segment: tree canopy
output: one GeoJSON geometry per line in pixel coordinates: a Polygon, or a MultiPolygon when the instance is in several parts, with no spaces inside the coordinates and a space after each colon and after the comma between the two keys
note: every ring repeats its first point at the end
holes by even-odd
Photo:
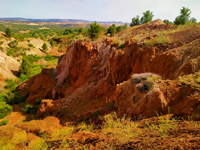
{"type": "Polygon", "coordinates": [[[183,25],[189,22],[190,22],[190,16],[191,12],[190,9],[186,8],[187,7],[182,7],[182,9],[180,11],[180,15],[176,17],[175,22],[174,20],[174,24],[179,25],[183,25]]]}
{"type": "Polygon", "coordinates": [[[138,25],[140,25],[141,24],[139,16],[137,16],[133,18],[132,17],[132,21],[130,25],[132,27],[138,25]]]}
{"type": "Polygon", "coordinates": [[[11,38],[12,32],[10,28],[6,28],[6,37],[11,38]]]}
{"type": "Polygon", "coordinates": [[[90,28],[88,29],[88,33],[92,40],[97,39],[99,36],[101,32],[101,27],[95,20],[95,22],[90,24],[90,28]]]}
{"type": "Polygon", "coordinates": [[[107,31],[107,33],[110,33],[112,35],[116,34],[117,30],[116,29],[116,25],[114,23],[111,27],[110,25],[107,31]]]}
{"type": "Polygon", "coordinates": [[[151,11],[149,10],[145,12],[144,11],[143,16],[140,21],[141,21],[141,25],[142,24],[152,21],[154,14],[153,16],[153,12],[149,12],[151,11]]]}

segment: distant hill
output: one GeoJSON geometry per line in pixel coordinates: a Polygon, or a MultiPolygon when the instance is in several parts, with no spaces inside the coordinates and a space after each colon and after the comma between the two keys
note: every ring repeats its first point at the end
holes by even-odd
{"type": "MultiPolygon", "coordinates": [[[[63,23],[90,23],[95,21],[90,21],[78,19],[39,19],[23,18],[0,18],[0,21],[13,21],[28,22],[36,22],[34,23],[41,22],[47,22],[60,23],[58,22],[63,23]]],[[[99,23],[106,24],[126,24],[122,22],[111,21],[98,21],[99,23]]]]}

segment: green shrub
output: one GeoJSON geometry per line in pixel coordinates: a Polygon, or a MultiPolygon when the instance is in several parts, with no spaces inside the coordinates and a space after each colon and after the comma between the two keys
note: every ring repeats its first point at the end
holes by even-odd
{"type": "Polygon", "coordinates": [[[74,30],[70,28],[68,29],[66,29],[63,34],[63,35],[67,35],[75,33],[74,32],[74,30]]]}
{"type": "Polygon", "coordinates": [[[0,102],[0,119],[3,118],[13,111],[13,110],[12,106],[9,105],[4,102],[0,102]]]}
{"type": "Polygon", "coordinates": [[[10,56],[14,55],[15,51],[14,49],[9,49],[6,54],[9,56],[10,56]]]}
{"type": "Polygon", "coordinates": [[[9,121],[8,120],[4,120],[0,122],[0,126],[6,125],[9,121]]]}
{"type": "Polygon", "coordinates": [[[114,24],[108,28],[107,33],[111,34],[112,35],[116,34],[117,30],[116,29],[116,25],[114,24]]]}
{"type": "Polygon", "coordinates": [[[47,51],[48,49],[48,47],[46,43],[45,42],[42,46],[43,51],[47,51]]]}
{"type": "Polygon", "coordinates": [[[126,24],[123,26],[117,26],[116,31],[117,29],[117,33],[122,31],[126,29],[127,29],[128,25],[126,24]]]}
{"type": "Polygon", "coordinates": [[[34,44],[29,43],[28,46],[34,48],[36,47],[33,45],[34,44]]]}
{"type": "Polygon", "coordinates": [[[144,73],[140,74],[136,74],[132,75],[132,77],[130,78],[132,78],[131,82],[132,84],[137,83],[136,88],[137,86],[138,91],[143,92],[145,92],[149,90],[156,81],[161,79],[162,78],[158,75],[151,73],[144,73]]]}
{"type": "Polygon", "coordinates": [[[130,25],[132,27],[138,25],[140,25],[141,24],[139,16],[137,16],[133,18],[132,17],[132,21],[130,25]]]}
{"type": "Polygon", "coordinates": [[[54,47],[56,46],[56,42],[52,40],[50,40],[50,44],[53,48],[54,47]]]}

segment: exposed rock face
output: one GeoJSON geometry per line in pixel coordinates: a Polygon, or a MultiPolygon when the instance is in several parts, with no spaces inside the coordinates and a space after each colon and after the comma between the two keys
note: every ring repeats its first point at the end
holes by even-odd
{"type": "Polygon", "coordinates": [[[164,79],[175,79],[180,75],[191,73],[199,70],[198,57],[200,54],[200,49],[198,35],[195,34],[194,41],[187,43],[179,44],[179,48],[174,46],[162,49],[162,46],[158,47],[147,47],[147,49],[143,43],[138,43],[133,39],[127,41],[123,49],[116,48],[109,39],[100,43],[82,42],[74,42],[64,55],[60,57],[57,68],[53,71],[54,78],[50,76],[49,70],[44,69],[42,73],[31,79],[32,82],[28,81],[30,89],[28,99],[25,101],[31,104],[36,104],[36,98],[47,99],[53,99],[57,101],[47,100],[43,100],[38,111],[38,117],[44,117],[50,113],[64,119],[69,118],[67,114],[73,114],[72,120],[82,118],[88,114],[92,117],[99,113],[104,113],[116,109],[115,102],[118,104],[118,111],[121,115],[124,113],[134,117],[142,116],[147,117],[153,116],[157,113],[167,113],[169,106],[172,112],[179,115],[189,115],[193,113],[197,105],[199,105],[198,97],[189,96],[195,91],[184,87],[178,87],[175,82],[169,86],[161,82],[155,85],[158,87],[145,94],[138,92],[130,82],[131,75],[135,73],[141,73],[150,72],[158,74],[164,79]],[[133,102],[133,98],[135,95],[135,102],[133,102]],[[191,52],[195,49],[195,53],[191,52]],[[120,84],[120,86],[115,85],[120,84]]]}
{"type": "Polygon", "coordinates": [[[132,118],[143,118],[155,116],[160,113],[164,114],[169,113],[175,114],[175,115],[184,117],[193,116],[193,118],[198,118],[198,113],[196,114],[197,108],[199,112],[200,110],[200,109],[196,107],[200,104],[200,100],[198,96],[193,95],[195,91],[189,87],[185,87],[179,86],[178,85],[175,81],[161,81],[154,83],[153,87],[146,92],[145,93],[138,91],[137,87],[138,83],[133,83],[131,79],[117,86],[116,94],[116,98],[118,107],[118,115],[121,116],[125,114],[132,118]]]}

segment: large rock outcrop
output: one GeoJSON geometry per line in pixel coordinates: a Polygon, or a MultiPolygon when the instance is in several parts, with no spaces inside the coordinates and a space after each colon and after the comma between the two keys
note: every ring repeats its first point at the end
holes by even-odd
{"type": "Polygon", "coordinates": [[[155,115],[156,112],[161,113],[167,113],[166,109],[170,107],[173,112],[179,115],[190,115],[194,111],[188,111],[199,105],[197,98],[190,95],[195,91],[182,87],[178,87],[176,83],[173,83],[173,86],[168,86],[161,82],[158,86],[157,90],[154,90],[146,95],[139,93],[134,89],[134,85],[129,84],[129,80],[133,74],[138,73],[152,72],[161,76],[163,80],[168,79],[176,80],[178,76],[195,72],[199,70],[199,59],[200,52],[198,34],[195,34],[190,42],[179,44],[177,47],[175,42],[169,46],[162,49],[162,45],[151,47],[152,46],[146,47],[144,43],[138,42],[133,38],[127,41],[124,48],[120,48],[110,40],[106,40],[98,43],[86,42],[75,42],[68,49],[64,55],[60,57],[57,68],[51,72],[45,69],[42,73],[32,78],[31,85],[29,80],[25,83],[25,85],[29,83],[30,90],[28,99],[25,101],[31,104],[36,104],[36,98],[53,100],[45,100],[42,102],[38,111],[38,117],[44,117],[52,111],[52,114],[62,119],[87,119],[114,110],[118,107],[119,114],[129,114],[129,116],[140,116],[149,117],[155,115]],[[133,103],[133,95],[135,95],[138,103],[133,103]],[[116,85],[120,83],[120,87],[116,85]],[[188,96],[190,98],[183,98],[188,96]],[[127,81],[121,85],[124,81],[127,81]]]}

